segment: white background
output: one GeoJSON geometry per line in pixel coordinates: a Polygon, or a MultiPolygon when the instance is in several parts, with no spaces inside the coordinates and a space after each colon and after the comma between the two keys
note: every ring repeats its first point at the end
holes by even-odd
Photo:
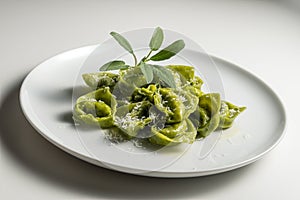
{"type": "Polygon", "coordinates": [[[49,1],[28,0],[18,1],[0,0],[0,124],[1,152],[0,173],[1,199],[118,199],[122,198],[131,199],[232,199],[300,199],[299,188],[300,170],[300,134],[297,125],[299,120],[300,58],[300,3],[295,0],[282,1],[218,0],[213,1],[181,0],[164,1],[160,0],[102,1],[57,0],[49,1]],[[254,73],[268,83],[281,98],[287,110],[288,124],[285,136],[278,146],[261,160],[240,169],[218,175],[184,179],[165,179],[141,177],[115,172],[91,165],[69,155],[48,142],[37,133],[24,118],[19,105],[18,94],[22,80],[34,67],[46,59],[64,51],[83,46],[100,43],[108,38],[108,33],[113,30],[120,32],[146,27],[154,27],[158,26],[180,32],[195,40],[209,53],[233,62],[254,73]]]}

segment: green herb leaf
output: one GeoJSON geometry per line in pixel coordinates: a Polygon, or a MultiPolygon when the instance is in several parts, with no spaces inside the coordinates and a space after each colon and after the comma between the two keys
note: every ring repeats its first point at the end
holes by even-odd
{"type": "Polygon", "coordinates": [[[163,32],[161,28],[159,27],[158,27],[155,29],[150,42],[149,44],[149,48],[150,47],[152,51],[155,51],[159,49],[160,48],[164,38],[163,32]]]}
{"type": "Polygon", "coordinates": [[[119,60],[114,60],[116,61],[111,61],[107,63],[102,66],[101,66],[99,70],[102,71],[116,70],[119,69],[127,69],[129,66],[124,63],[126,62],[119,60]]]}
{"type": "Polygon", "coordinates": [[[115,32],[111,32],[110,35],[112,35],[119,44],[126,50],[130,53],[133,54],[133,50],[130,44],[127,39],[126,39],[121,35],[120,34],[115,32]]]}
{"type": "Polygon", "coordinates": [[[130,68],[129,67],[129,65],[123,65],[121,66],[111,66],[106,70],[108,71],[113,70],[117,70],[121,69],[122,70],[130,68]]]}
{"type": "Polygon", "coordinates": [[[185,44],[183,40],[177,40],[167,47],[160,51],[156,54],[149,58],[151,59],[148,60],[156,61],[160,61],[168,59],[172,57],[182,50],[184,48],[185,44]]]}
{"type": "Polygon", "coordinates": [[[172,73],[170,70],[162,66],[156,65],[151,65],[152,67],[153,72],[160,78],[158,79],[160,79],[168,85],[173,88],[176,88],[176,85],[173,74],[172,73]]]}
{"type": "Polygon", "coordinates": [[[145,77],[148,84],[152,82],[153,78],[153,73],[152,66],[144,63],[143,61],[140,65],[141,70],[145,77]]]}

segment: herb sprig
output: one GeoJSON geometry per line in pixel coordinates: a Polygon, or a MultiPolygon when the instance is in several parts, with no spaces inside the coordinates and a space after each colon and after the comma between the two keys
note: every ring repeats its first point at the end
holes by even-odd
{"type": "Polygon", "coordinates": [[[177,87],[176,86],[175,81],[171,71],[163,66],[159,65],[148,64],[147,61],[161,61],[169,59],[174,56],[182,50],[185,46],[184,40],[178,40],[172,43],[168,46],[164,48],[157,53],[151,56],[152,53],[159,50],[163,42],[164,38],[163,30],[158,26],[154,31],[151,39],[149,44],[150,52],[145,56],[138,62],[135,54],[132,47],[127,39],[118,33],[112,31],[110,34],[121,46],[133,56],[134,62],[134,66],[127,65],[123,60],[117,60],[111,61],[107,63],[100,67],[100,71],[105,71],[122,69],[127,69],[131,67],[140,67],[141,70],[148,84],[152,82],[155,75],[166,84],[173,88],[177,87]]]}

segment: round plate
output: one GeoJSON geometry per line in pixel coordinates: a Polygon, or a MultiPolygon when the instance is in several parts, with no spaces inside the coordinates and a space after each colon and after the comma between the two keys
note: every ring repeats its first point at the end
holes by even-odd
{"type": "MultiPolygon", "coordinates": [[[[79,130],[74,124],[72,117],[72,110],[75,96],[86,89],[81,79],[81,74],[87,72],[96,72],[101,63],[96,66],[93,58],[100,53],[105,56],[99,59],[102,63],[112,58],[131,59],[121,50],[110,50],[120,48],[112,44],[110,39],[101,45],[84,47],[66,52],[49,59],[38,66],[27,76],[22,85],[20,93],[20,102],[26,117],[36,130],[52,143],[69,153],[81,159],[99,166],[124,172],[148,176],[165,177],[190,177],[214,174],[234,169],[248,164],[257,160],[274,147],[282,138],[286,122],[285,112],[282,104],[274,92],[263,82],[252,74],[233,64],[216,57],[208,56],[191,40],[177,33],[170,31],[165,31],[167,40],[184,38],[188,48],[169,62],[175,64],[191,64],[197,68],[197,73],[205,80],[205,91],[220,92],[223,98],[237,105],[247,106],[247,110],[242,113],[236,120],[233,127],[222,132],[217,132],[212,134],[204,140],[194,142],[192,145],[182,145],[164,148],[164,151],[152,151],[129,142],[118,144],[109,142],[101,131],[89,130],[85,131],[79,130]],[[206,140],[216,141],[207,153],[203,154],[203,148],[206,140]],[[77,92],[73,93],[74,87],[77,92]]],[[[151,35],[153,29],[143,29],[125,33],[126,37],[133,41],[133,46],[138,46],[138,55],[143,55],[146,51],[145,44],[140,42],[151,35]]]]}

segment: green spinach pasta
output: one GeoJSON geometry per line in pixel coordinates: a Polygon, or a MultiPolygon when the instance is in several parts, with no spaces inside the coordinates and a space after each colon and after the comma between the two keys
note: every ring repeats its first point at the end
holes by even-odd
{"type": "Polygon", "coordinates": [[[112,132],[127,139],[136,138],[142,138],[153,144],[165,146],[171,144],[188,143],[192,143],[198,138],[204,138],[217,129],[226,129],[231,127],[235,118],[246,108],[244,107],[238,107],[231,103],[221,100],[219,93],[204,93],[201,89],[203,82],[200,77],[194,75],[194,68],[190,66],[170,65],[165,67],[174,77],[175,87],[171,87],[160,79],[158,75],[154,73],[153,78],[151,82],[147,81],[140,66],[131,67],[124,69],[120,69],[118,73],[113,73],[106,71],[96,73],[84,74],[83,78],[85,82],[93,91],[78,98],[74,110],[74,119],[79,123],[97,126],[112,132]]]}

